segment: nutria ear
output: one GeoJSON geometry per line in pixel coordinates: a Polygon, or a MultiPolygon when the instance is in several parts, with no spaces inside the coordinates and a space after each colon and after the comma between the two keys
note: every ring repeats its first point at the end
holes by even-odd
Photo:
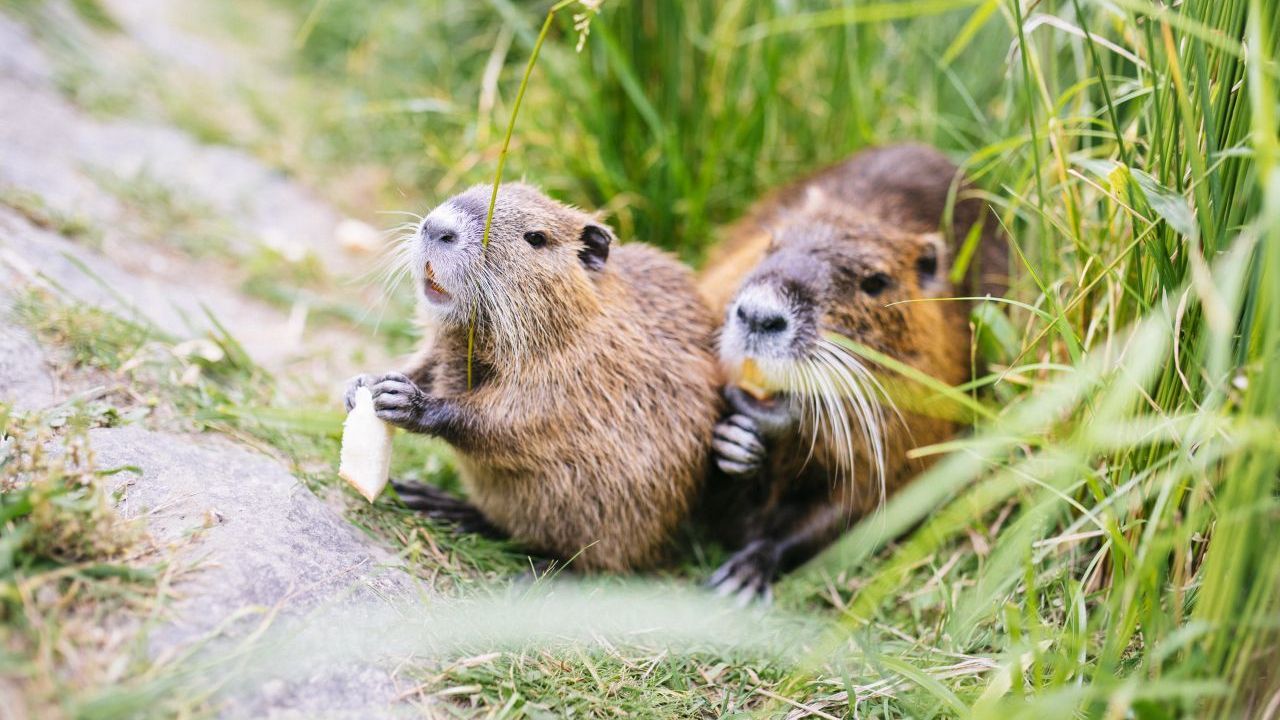
{"type": "Polygon", "coordinates": [[[599,225],[589,224],[584,227],[581,236],[582,246],[579,250],[578,257],[587,269],[597,271],[603,268],[608,257],[610,245],[613,240],[612,232],[606,227],[599,225]]]}
{"type": "Polygon", "coordinates": [[[918,286],[923,294],[931,296],[944,294],[949,291],[948,275],[949,271],[946,242],[940,233],[931,233],[920,236],[920,251],[915,262],[918,286]]]}

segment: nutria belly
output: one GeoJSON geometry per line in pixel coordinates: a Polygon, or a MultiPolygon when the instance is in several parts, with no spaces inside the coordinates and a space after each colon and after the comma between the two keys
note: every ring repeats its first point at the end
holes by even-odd
{"type": "Polygon", "coordinates": [[[667,539],[692,491],[692,478],[683,489],[669,474],[665,478],[666,491],[646,490],[646,482],[614,468],[593,467],[590,477],[582,475],[560,464],[557,475],[539,471],[535,468],[497,470],[460,456],[459,467],[471,501],[498,527],[527,549],[569,561],[578,570],[619,572],[648,567],[658,563],[667,539]]]}

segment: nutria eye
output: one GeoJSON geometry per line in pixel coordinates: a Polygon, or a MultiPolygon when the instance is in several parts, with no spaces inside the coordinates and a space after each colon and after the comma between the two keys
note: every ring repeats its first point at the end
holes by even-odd
{"type": "Polygon", "coordinates": [[[930,254],[924,255],[917,259],[916,268],[919,275],[926,279],[932,279],[937,271],[938,261],[936,255],[930,254]]]}
{"type": "Polygon", "coordinates": [[[532,231],[524,234],[524,238],[531,246],[536,248],[544,246],[548,240],[543,232],[532,231]]]}
{"type": "Polygon", "coordinates": [[[875,273],[864,278],[860,285],[862,291],[872,296],[878,295],[890,286],[891,280],[887,274],[883,273],[875,273]]]}

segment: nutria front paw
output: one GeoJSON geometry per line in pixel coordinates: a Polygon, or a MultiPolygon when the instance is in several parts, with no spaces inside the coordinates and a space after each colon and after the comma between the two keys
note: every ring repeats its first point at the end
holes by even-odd
{"type": "Polygon", "coordinates": [[[378,378],[369,385],[376,415],[385,422],[412,431],[420,431],[430,398],[423,392],[405,375],[398,373],[389,373],[378,378]]]}
{"type": "Polygon", "coordinates": [[[356,394],[358,388],[371,386],[377,382],[381,376],[370,374],[361,374],[351,378],[347,381],[344,393],[344,402],[346,410],[349,414],[354,407],[356,394]]]}
{"type": "Polygon", "coordinates": [[[764,458],[765,449],[755,420],[743,414],[734,414],[719,423],[715,429],[712,444],[716,465],[729,476],[743,477],[753,475],[759,471],[764,458]]]}
{"type": "Polygon", "coordinates": [[[759,539],[751,542],[736,553],[717,570],[708,581],[708,585],[720,596],[732,596],[738,606],[745,606],[756,600],[767,603],[772,600],[771,585],[778,572],[780,554],[777,544],[771,540],[759,539]]]}

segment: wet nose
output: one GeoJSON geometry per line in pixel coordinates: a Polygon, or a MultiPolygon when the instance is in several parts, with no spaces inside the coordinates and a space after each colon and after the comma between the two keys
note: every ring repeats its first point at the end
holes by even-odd
{"type": "Polygon", "coordinates": [[[438,243],[447,244],[455,242],[457,238],[457,234],[454,230],[446,228],[424,228],[423,234],[426,240],[433,243],[438,243]]]}
{"type": "Polygon", "coordinates": [[[424,222],[421,233],[424,239],[430,244],[450,244],[455,242],[459,236],[459,229],[452,223],[431,216],[424,222]]]}
{"type": "Polygon", "coordinates": [[[753,304],[743,302],[738,304],[736,311],[737,318],[754,334],[769,335],[780,333],[786,330],[789,324],[786,316],[779,308],[753,305],[753,304]]]}

